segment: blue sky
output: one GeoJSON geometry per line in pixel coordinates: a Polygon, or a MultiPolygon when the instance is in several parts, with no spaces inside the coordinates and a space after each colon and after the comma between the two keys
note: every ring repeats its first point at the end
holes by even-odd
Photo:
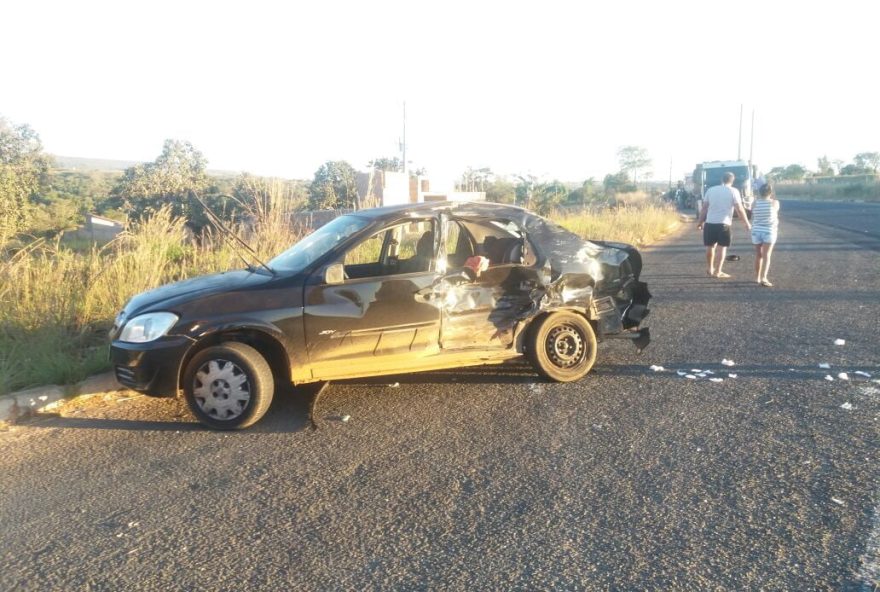
{"type": "Polygon", "coordinates": [[[714,6],[704,2],[630,2],[598,7],[582,2],[328,2],[314,3],[236,2],[18,2],[5,6],[0,48],[4,63],[0,85],[0,116],[35,127],[48,151],[63,155],[140,160],[154,160],[167,137],[189,140],[207,156],[211,168],[308,179],[325,160],[344,158],[360,169],[373,157],[398,155],[403,100],[407,103],[407,155],[416,167],[425,167],[440,185],[469,166],[575,181],[617,170],[617,149],[625,145],[645,146],[654,161],[654,179],[681,178],[697,161],[736,158],[740,105],[744,110],[742,155],[748,157],[751,113],[755,110],[755,160],[763,169],[797,162],[813,169],[819,156],[850,161],[857,152],[880,151],[880,121],[874,87],[877,67],[875,35],[880,9],[872,2],[804,3],[796,8],[749,1],[714,6]]]}

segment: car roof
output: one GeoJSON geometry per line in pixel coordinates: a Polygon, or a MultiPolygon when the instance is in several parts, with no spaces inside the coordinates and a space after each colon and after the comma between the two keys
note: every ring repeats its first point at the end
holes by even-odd
{"type": "Polygon", "coordinates": [[[402,215],[425,215],[434,212],[451,210],[462,215],[483,216],[502,216],[519,218],[525,215],[536,215],[520,207],[489,202],[444,201],[446,202],[424,202],[386,206],[355,211],[351,214],[376,220],[397,218],[402,215]]]}

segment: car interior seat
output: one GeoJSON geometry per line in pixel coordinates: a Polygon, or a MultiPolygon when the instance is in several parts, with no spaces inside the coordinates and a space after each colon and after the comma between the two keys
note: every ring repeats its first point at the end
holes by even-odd
{"type": "Polygon", "coordinates": [[[432,230],[426,230],[416,243],[416,254],[411,258],[401,263],[401,272],[408,273],[423,271],[428,271],[430,266],[430,262],[433,257],[434,249],[434,234],[432,230]]]}

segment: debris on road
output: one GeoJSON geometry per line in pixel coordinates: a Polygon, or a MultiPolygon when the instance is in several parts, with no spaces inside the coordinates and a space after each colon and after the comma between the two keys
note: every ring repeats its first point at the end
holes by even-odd
{"type": "Polygon", "coordinates": [[[732,360],[729,360],[725,358],[725,359],[722,360],[722,365],[729,366],[734,366],[735,364],[736,363],[732,360]]]}
{"type": "Polygon", "coordinates": [[[400,387],[400,383],[398,382],[394,382],[396,383],[389,384],[388,387],[393,388],[398,388],[400,387]]]}
{"type": "Polygon", "coordinates": [[[350,415],[344,415],[341,417],[341,421],[343,422],[347,422],[351,419],[350,415]]]}
{"type": "Polygon", "coordinates": [[[832,497],[831,500],[835,503],[842,506],[845,505],[845,502],[835,497],[832,497]]]}
{"type": "Polygon", "coordinates": [[[850,402],[846,402],[840,406],[842,409],[847,410],[851,410],[854,408],[852,404],[850,402]]]}
{"type": "Polygon", "coordinates": [[[717,383],[723,382],[723,378],[716,377],[712,377],[708,379],[711,381],[717,383]]]}
{"type": "Polygon", "coordinates": [[[842,372],[838,374],[838,378],[842,380],[849,380],[849,376],[848,375],[846,372],[842,372]]]}
{"type": "Polygon", "coordinates": [[[691,374],[687,374],[686,373],[685,378],[690,379],[694,379],[694,381],[697,377],[695,375],[691,374]]]}
{"type": "Polygon", "coordinates": [[[871,378],[872,375],[870,373],[863,371],[855,371],[854,374],[862,376],[867,378],[871,378]]]}
{"type": "Polygon", "coordinates": [[[734,373],[728,373],[728,377],[734,379],[738,377],[738,374],[734,373]]]}
{"type": "Polygon", "coordinates": [[[827,375],[823,378],[827,381],[833,381],[834,379],[831,375],[827,375]]]}
{"type": "Polygon", "coordinates": [[[817,366],[821,369],[830,369],[831,367],[832,366],[828,363],[821,363],[817,366]]]}
{"type": "Polygon", "coordinates": [[[840,338],[836,338],[834,342],[835,345],[840,346],[845,345],[845,340],[840,338]]]}
{"type": "Polygon", "coordinates": [[[652,371],[657,372],[665,371],[665,369],[663,366],[657,365],[651,365],[650,368],[652,371]]]}

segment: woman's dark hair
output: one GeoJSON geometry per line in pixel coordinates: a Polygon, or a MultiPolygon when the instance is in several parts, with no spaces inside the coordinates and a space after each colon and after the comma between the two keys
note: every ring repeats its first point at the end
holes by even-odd
{"type": "Polygon", "coordinates": [[[759,190],[759,195],[762,197],[769,197],[773,192],[772,186],[768,183],[765,183],[759,190]]]}

